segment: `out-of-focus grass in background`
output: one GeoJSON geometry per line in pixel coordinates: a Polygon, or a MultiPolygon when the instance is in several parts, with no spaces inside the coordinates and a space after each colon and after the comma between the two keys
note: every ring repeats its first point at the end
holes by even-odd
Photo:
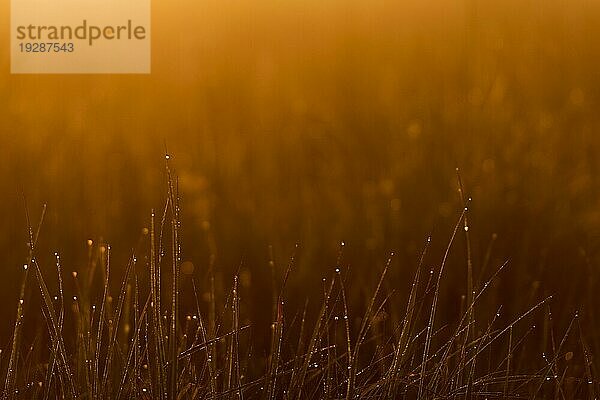
{"type": "MultiPolygon", "coordinates": [[[[471,227],[477,275],[493,233],[498,235],[492,255],[494,265],[510,257],[512,265],[496,295],[509,311],[546,292],[554,292],[566,311],[575,310],[595,286],[600,228],[599,174],[600,82],[599,68],[600,5],[587,1],[323,1],[153,1],[151,76],[9,75],[8,23],[0,24],[0,187],[0,250],[2,265],[1,299],[11,306],[0,308],[3,321],[13,317],[18,273],[27,254],[22,190],[35,217],[42,203],[49,204],[40,244],[41,251],[60,250],[65,264],[78,265],[85,253],[86,238],[111,242],[117,260],[124,261],[154,207],[160,208],[165,195],[163,160],[165,142],[178,172],[183,212],[183,254],[202,274],[208,262],[210,241],[215,239],[218,269],[233,271],[242,262],[250,307],[259,320],[269,321],[270,299],[260,289],[269,287],[268,244],[273,245],[275,257],[283,263],[297,241],[301,246],[299,264],[290,289],[302,303],[306,287],[319,287],[320,278],[332,267],[340,240],[346,241],[352,274],[374,282],[373,266],[380,267],[390,249],[398,254],[391,276],[398,280],[412,273],[422,241],[431,231],[435,245],[442,248],[461,207],[454,168],[459,167],[468,193],[473,197],[471,227]]],[[[454,267],[448,270],[450,292],[459,295],[465,292],[464,244],[458,241],[454,267]]],[[[4,0],[0,14],[8,22],[8,2],[4,0]]]]}

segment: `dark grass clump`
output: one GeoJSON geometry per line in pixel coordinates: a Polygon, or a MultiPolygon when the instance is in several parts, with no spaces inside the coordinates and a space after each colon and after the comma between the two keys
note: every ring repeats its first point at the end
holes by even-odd
{"type": "Polygon", "coordinates": [[[109,244],[88,242],[87,266],[72,274],[68,283],[59,253],[55,253],[55,268],[40,264],[36,245],[46,208],[35,228],[27,217],[29,250],[24,266],[13,334],[9,345],[2,351],[3,399],[197,399],[246,398],[275,399],[460,398],[513,399],[518,398],[595,399],[597,387],[592,356],[578,315],[574,315],[565,331],[558,333],[553,323],[550,296],[534,303],[504,323],[499,323],[502,306],[481,305],[486,293],[510,263],[499,265],[478,284],[473,278],[468,219],[470,198],[463,198],[464,205],[437,266],[425,266],[432,239],[426,239],[411,282],[391,282],[386,278],[395,258],[392,252],[379,274],[378,282],[361,304],[348,304],[352,260],[345,261],[343,242],[329,276],[323,279],[322,297],[298,310],[288,309],[285,290],[296,266],[297,245],[285,269],[270,261],[274,285],[272,305],[264,311],[271,314],[271,329],[250,324],[244,314],[244,296],[238,273],[232,277],[230,291],[216,293],[214,256],[206,271],[206,280],[200,281],[182,262],[180,240],[181,227],[177,179],[172,175],[167,155],[167,198],[161,213],[153,213],[126,265],[113,268],[109,244]],[[462,307],[453,315],[441,315],[440,303],[449,254],[458,235],[465,234],[467,293],[462,299],[462,307]],[[42,312],[44,323],[31,335],[24,331],[26,315],[42,312]],[[253,338],[269,331],[268,349],[253,348],[253,338]],[[398,285],[409,287],[406,299],[397,298],[398,285]],[[536,341],[547,343],[550,352],[537,353],[536,341]],[[50,288],[47,282],[50,275],[56,273],[58,286],[50,288]],[[64,285],[74,288],[73,297],[65,295],[64,285]],[[113,270],[125,271],[115,278],[113,270]]]}

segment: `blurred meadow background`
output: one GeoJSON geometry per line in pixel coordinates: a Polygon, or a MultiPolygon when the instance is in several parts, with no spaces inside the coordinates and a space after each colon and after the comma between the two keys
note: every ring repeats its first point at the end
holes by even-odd
{"type": "MultiPolygon", "coordinates": [[[[85,267],[87,239],[111,243],[117,278],[153,209],[161,210],[166,196],[164,157],[166,147],[179,180],[182,214],[182,257],[195,265],[195,274],[202,279],[213,254],[220,287],[227,288],[239,267],[246,315],[257,327],[271,322],[269,245],[277,265],[284,265],[298,242],[298,263],[289,282],[290,303],[302,306],[306,297],[322,293],[321,279],[331,274],[341,241],[345,242],[344,260],[355,279],[349,291],[355,309],[362,308],[390,251],[396,252],[386,285],[397,290],[398,304],[403,304],[425,238],[432,235],[432,249],[426,265],[437,265],[463,206],[458,189],[456,167],[472,202],[468,215],[475,277],[487,276],[507,259],[510,266],[494,284],[490,302],[504,305],[502,317],[515,315],[552,293],[557,325],[564,326],[578,309],[591,333],[600,326],[595,320],[599,274],[600,226],[600,3],[586,0],[428,1],[206,0],[152,1],[152,75],[9,75],[8,23],[0,23],[0,250],[2,266],[0,318],[7,322],[0,331],[1,345],[10,341],[20,270],[28,254],[23,192],[33,220],[39,219],[42,203],[49,206],[40,237],[39,257],[51,266],[53,251],[60,251],[67,271],[85,267]]],[[[453,248],[442,291],[440,320],[458,307],[466,289],[465,234],[461,231],[453,248]]],[[[9,1],[3,0],[0,15],[8,22],[9,1]]],[[[591,343],[598,350],[597,334],[591,343]]]]}

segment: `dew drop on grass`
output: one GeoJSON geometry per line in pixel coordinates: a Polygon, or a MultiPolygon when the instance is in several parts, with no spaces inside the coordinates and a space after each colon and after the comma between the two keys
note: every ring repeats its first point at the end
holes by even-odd
{"type": "Polygon", "coordinates": [[[24,270],[27,270],[28,268],[28,264],[24,264],[23,267],[24,270]]]}

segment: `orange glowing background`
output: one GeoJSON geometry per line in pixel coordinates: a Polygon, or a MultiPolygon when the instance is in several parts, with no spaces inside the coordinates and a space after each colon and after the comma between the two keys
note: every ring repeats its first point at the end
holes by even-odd
{"type": "MultiPolygon", "coordinates": [[[[309,282],[330,266],[340,240],[346,240],[355,271],[370,282],[369,265],[379,265],[390,249],[396,250],[401,265],[414,265],[421,242],[431,231],[442,247],[461,207],[454,168],[459,167],[467,189],[473,198],[472,228],[475,257],[481,262],[493,233],[498,235],[492,258],[514,262],[508,280],[523,290],[538,280],[568,303],[587,279],[587,260],[597,254],[600,230],[600,112],[600,46],[600,3],[582,0],[468,1],[237,1],[155,0],[152,6],[152,75],[9,75],[8,24],[0,23],[0,243],[6,299],[16,298],[16,287],[10,283],[27,253],[22,191],[34,217],[44,202],[49,206],[41,244],[49,254],[59,248],[67,261],[77,263],[87,238],[107,240],[124,259],[153,208],[160,208],[165,195],[163,161],[165,145],[172,156],[182,192],[184,256],[203,269],[210,253],[207,237],[214,238],[219,268],[231,272],[243,261],[257,293],[269,278],[263,267],[271,244],[277,257],[284,261],[296,241],[301,244],[302,254],[296,282],[309,282]]],[[[448,273],[457,283],[455,292],[463,291],[463,269],[448,273]]],[[[1,20],[8,21],[8,1],[3,0],[0,11],[1,20]]],[[[395,276],[399,279],[409,273],[400,267],[395,276]]],[[[7,319],[13,315],[12,307],[1,311],[7,319]]]]}

